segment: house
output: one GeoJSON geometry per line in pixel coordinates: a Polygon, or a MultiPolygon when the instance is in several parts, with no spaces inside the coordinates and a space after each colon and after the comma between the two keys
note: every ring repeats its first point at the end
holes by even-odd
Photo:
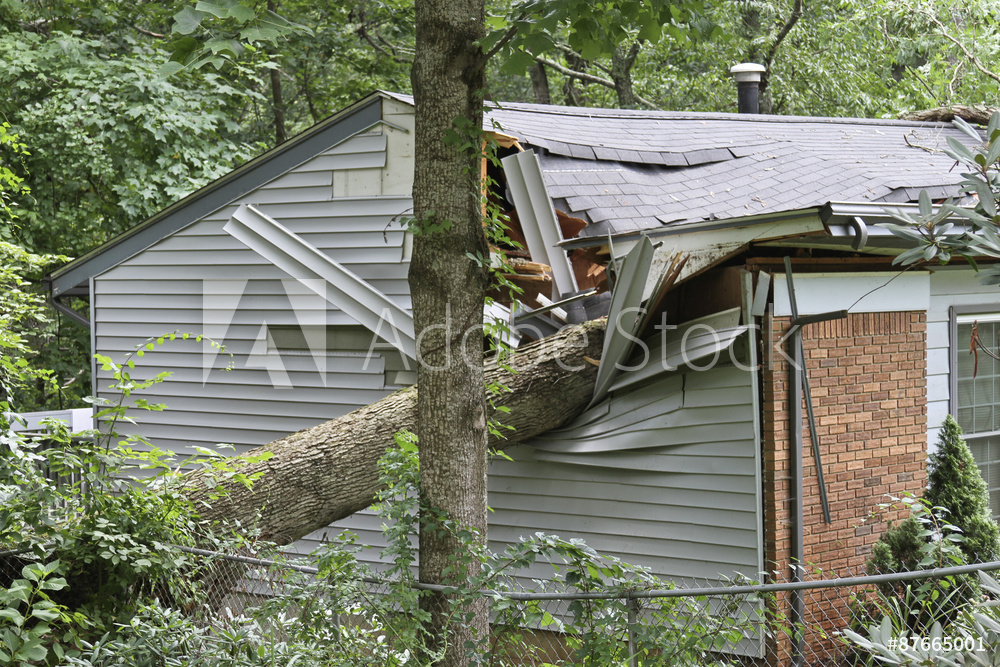
{"type": "MultiPolygon", "coordinates": [[[[888,494],[919,493],[925,482],[925,456],[946,413],[958,415],[1000,511],[1000,463],[993,383],[1000,367],[981,359],[976,377],[963,355],[973,321],[992,338],[1000,331],[1000,292],[979,285],[973,271],[956,265],[902,270],[891,263],[904,246],[878,224],[891,219],[886,208],[911,209],[921,190],[937,199],[957,194],[960,176],[940,150],[948,137],[969,141],[950,126],[896,121],[611,110],[504,104],[492,109],[488,123],[502,158],[493,199],[509,212],[526,251],[509,249],[529,305],[513,321],[526,336],[543,336],[565,323],[610,312],[616,333],[608,339],[592,406],[576,421],[507,453],[515,460],[495,462],[490,476],[491,540],[498,546],[539,530],[577,538],[671,579],[703,582],[770,571],[787,576],[799,560],[831,571],[858,567],[894,511],[869,519],[888,494]],[[809,379],[789,370],[789,324],[798,317],[809,379]],[[805,391],[811,396],[812,414],[788,409],[805,391]],[[617,286],[613,299],[601,294],[610,272],[617,286]]],[[[120,358],[144,340],[176,329],[198,331],[226,344],[237,370],[226,373],[226,355],[190,340],[159,348],[143,357],[142,372],[173,371],[151,398],[168,404],[170,411],[143,415],[142,434],[178,452],[226,441],[241,451],[368,404],[415,380],[406,274],[412,241],[401,222],[411,207],[413,113],[410,97],[377,92],[165,210],[48,277],[54,304],[91,328],[93,352],[120,358]],[[90,304],[90,320],[72,308],[74,297],[90,304]]],[[[379,546],[378,522],[363,513],[345,521],[367,543],[379,546]]],[[[94,367],[94,393],[107,396],[110,379],[94,367]]]]}

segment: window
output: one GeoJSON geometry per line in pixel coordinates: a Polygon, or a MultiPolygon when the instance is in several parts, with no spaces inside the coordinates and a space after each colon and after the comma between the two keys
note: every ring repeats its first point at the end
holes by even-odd
{"type": "Polygon", "coordinates": [[[1000,361],[995,360],[981,350],[975,356],[969,352],[974,324],[977,328],[979,340],[983,346],[995,351],[1000,349],[1000,313],[981,313],[954,314],[952,402],[952,412],[964,432],[965,437],[989,490],[991,510],[995,518],[1000,518],[1000,361]]]}

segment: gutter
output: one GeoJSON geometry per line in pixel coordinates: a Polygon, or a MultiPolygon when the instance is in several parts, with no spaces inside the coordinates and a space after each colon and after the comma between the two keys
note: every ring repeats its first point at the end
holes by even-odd
{"type": "MultiPolygon", "coordinates": [[[[854,251],[863,251],[871,237],[886,238],[897,238],[890,231],[878,225],[885,223],[900,224],[899,220],[890,215],[888,211],[898,211],[916,217],[920,215],[918,204],[861,203],[849,202],[829,202],[820,209],[819,214],[831,237],[837,238],[854,237],[851,246],[854,251]]],[[[967,219],[953,213],[944,220],[955,225],[949,235],[960,235],[970,230],[967,219]]],[[[910,247],[905,240],[899,239],[900,249],[910,247]]],[[[932,208],[934,213],[940,212],[942,207],[938,204],[932,208]]]]}
{"type": "Polygon", "coordinates": [[[710,220],[687,223],[677,223],[654,229],[649,229],[615,235],[579,237],[561,242],[559,246],[567,250],[571,249],[606,245],[609,241],[618,242],[636,241],[644,237],[654,238],[659,237],[683,235],[694,233],[725,230],[784,222],[797,219],[805,219],[819,215],[822,220],[823,207],[816,206],[802,209],[718,220],[710,220]]]}

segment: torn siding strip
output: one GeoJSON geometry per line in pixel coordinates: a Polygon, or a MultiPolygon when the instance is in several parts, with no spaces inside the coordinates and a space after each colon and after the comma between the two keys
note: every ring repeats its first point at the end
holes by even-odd
{"type": "Polygon", "coordinates": [[[261,256],[293,277],[301,281],[303,285],[329,301],[411,359],[415,358],[415,341],[412,315],[362,279],[253,206],[241,205],[226,224],[223,229],[261,256]]]}
{"type": "Polygon", "coordinates": [[[608,316],[608,325],[598,374],[590,406],[597,404],[608,394],[610,387],[637,340],[635,336],[643,321],[641,306],[646,279],[654,255],[654,245],[644,236],[626,256],[616,280],[608,316]]]}
{"type": "Polygon", "coordinates": [[[545,185],[538,159],[533,150],[513,154],[502,159],[505,174],[516,211],[533,261],[546,264],[552,268],[556,292],[560,295],[577,291],[576,281],[567,254],[559,245],[562,239],[558,222],[552,202],[545,185]]]}

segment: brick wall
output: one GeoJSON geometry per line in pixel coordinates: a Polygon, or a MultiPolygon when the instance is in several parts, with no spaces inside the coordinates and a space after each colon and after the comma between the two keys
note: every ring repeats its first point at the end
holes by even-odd
{"type": "MultiPolygon", "coordinates": [[[[871,547],[892,520],[905,516],[901,510],[879,510],[879,504],[887,502],[886,494],[921,493],[926,483],[926,316],[924,312],[852,314],[846,319],[805,326],[803,337],[832,522],[825,524],[804,402],[802,407],[804,547],[806,566],[837,574],[861,574],[871,547]]],[[[763,385],[763,450],[765,554],[767,569],[776,573],[776,580],[789,579],[792,543],[792,480],[788,407],[789,382],[787,361],[773,348],[764,354],[763,385]]],[[[787,333],[790,318],[769,318],[764,329],[771,332],[771,346],[787,333]]],[[[825,617],[841,612],[814,604],[807,611],[806,622],[826,625],[825,617]]]]}

